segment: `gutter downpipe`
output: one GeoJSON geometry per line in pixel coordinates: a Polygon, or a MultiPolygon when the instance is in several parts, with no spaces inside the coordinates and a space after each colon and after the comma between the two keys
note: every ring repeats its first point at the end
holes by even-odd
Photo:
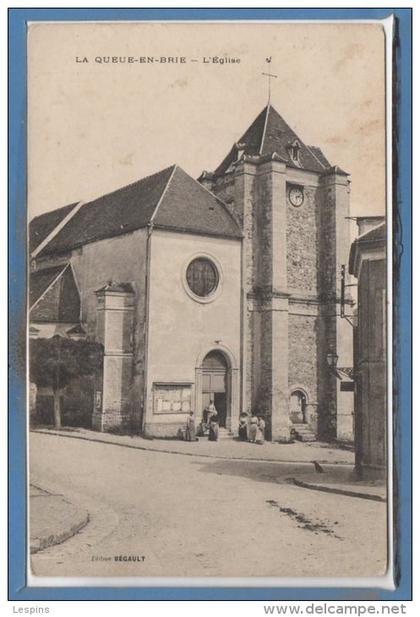
{"type": "Polygon", "coordinates": [[[146,420],[148,399],[148,351],[149,335],[150,295],[150,276],[151,254],[151,238],[154,226],[153,222],[149,222],[147,226],[146,255],[145,294],[145,306],[144,339],[144,353],[143,376],[143,407],[141,417],[141,433],[144,434],[145,420],[146,420]]]}

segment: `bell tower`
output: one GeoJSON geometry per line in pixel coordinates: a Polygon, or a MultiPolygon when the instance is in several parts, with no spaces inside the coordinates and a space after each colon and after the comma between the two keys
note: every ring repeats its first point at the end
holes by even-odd
{"type": "MultiPolygon", "coordinates": [[[[349,182],[348,175],[337,167],[332,167],[319,148],[307,146],[287,124],[270,103],[257,117],[213,173],[204,172],[199,180],[222,199],[240,222],[244,233],[242,268],[242,410],[264,415],[273,441],[289,441],[292,430],[298,436],[300,431],[306,438],[336,438],[343,402],[336,375],[327,366],[326,356],[333,351],[339,355],[340,361],[348,363],[352,350],[350,325],[339,318],[339,285],[341,264],[346,263],[349,249],[349,182]],[[295,424],[290,409],[290,400],[297,400],[297,392],[305,395],[305,427],[295,424]]],[[[345,402],[345,413],[352,413],[345,402]]]]}

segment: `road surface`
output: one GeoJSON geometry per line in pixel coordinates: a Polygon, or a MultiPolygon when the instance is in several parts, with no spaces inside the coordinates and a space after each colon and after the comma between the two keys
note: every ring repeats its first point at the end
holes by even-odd
{"type": "Polygon", "coordinates": [[[62,436],[30,433],[30,481],[50,492],[59,493],[90,512],[90,522],[82,531],[64,543],[39,552],[31,558],[32,574],[39,576],[111,576],[243,577],[372,576],[384,574],[386,566],[386,507],[384,503],[308,490],[288,484],[286,479],[308,471],[308,465],[221,460],[145,451],[72,439],[62,436]]]}

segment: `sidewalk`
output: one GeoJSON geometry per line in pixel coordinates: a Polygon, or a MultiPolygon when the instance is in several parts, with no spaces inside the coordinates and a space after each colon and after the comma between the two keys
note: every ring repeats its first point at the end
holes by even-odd
{"type": "Polygon", "coordinates": [[[376,501],[387,502],[387,485],[380,481],[358,480],[349,469],[338,465],[334,467],[330,466],[324,469],[324,473],[315,473],[317,472],[299,474],[299,477],[293,477],[288,479],[289,482],[301,488],[336,494],[351,497],[356,497],[376,501]]]}
{"type": "Polygon", "coordinates": [[[53,428],[33,428],[32,431],[41,433],[116,445],[150,451],[201,457],[234,460],[263,461],[285,463],[309,463],[315,460],[320,463],[345,465],[354,466],[354,454],[350,451],[338,448],[332,445],[319,442],[297,442],[289,444],[284,444],[267,442],[261,445],[253,444],[232,439],[223,439],[216,442],[210,442],[205,438],[201,438],[196,442],[188,442],[175,440],[153,439],[146,439],[140,436],[115,435],[108,433],[102,433],[82,428],[68,428],[58,430],[53,428]]]}
{"type": "Polygon", "coordinates": [[[31,484],[30,489],[30,553],[33,554],[50,546],[61,543],[73,536],[89,522],[89,514],[84,510],[69,502],[61,495],[52,494],[36,486],[31,484]]]}

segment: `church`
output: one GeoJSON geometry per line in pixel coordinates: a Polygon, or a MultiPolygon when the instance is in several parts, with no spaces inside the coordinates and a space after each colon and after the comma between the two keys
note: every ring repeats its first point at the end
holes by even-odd
{"type": "MultiPolygon", "coordinates": [[[[306,145],[269,103],[241,136],[215,170],[203,172],[197,181],[176,164],[87,203],[76,202],[32,219],[29,230],[30,276],[29,301],[30,337],[70,336],[100,341],[104,348],[103,373],[97,378],[92,396],[92,427],[99,431],[123,430],[153,437],[175,437],[192,410],[198,424],[209,401],[214,401],[222,427],[228,435],[236,436],[240,413],[264,415],[270,440],[288,442],[293,435],[303,440],[353,439],[353,396],[351,380],[353,330],[342,314],[343,299],[342,266],[348,262],[350,243],[349,215],[350,175],[329,162],[319,147],[306,145]]],[[[347,294],[343,304],[352,305],[347,294]]]]}

